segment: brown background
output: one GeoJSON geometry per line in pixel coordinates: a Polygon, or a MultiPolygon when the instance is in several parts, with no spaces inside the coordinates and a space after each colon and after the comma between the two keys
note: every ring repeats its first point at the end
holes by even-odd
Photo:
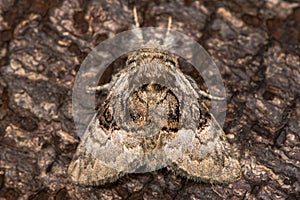
{"type": "Polygon", "coordinates": [[[132,12],[133,2],[111,0],[104,2],[76,0],[52,1],[35,0],[31,1],[1,0],[0,6],[0,199],[164,199],[300,199],[300,106],[299,102],[300,80],[300,2],[291,0],[275,0],[263,1],[259,0],[193,1],[138,1],[137,5],[141,26],[155,26],[166,27],[168,16],[173,18],[173,28],[190,36],[206,48],[220,69],[228,95],[228,108],[224,129],[232,146],[240,153],[239,158],[243,171],[243,177],[235,183],[227,185],[197,183],[175,176],[164,169],[155,172],[143,174],[130,174],[120,179],[115,183],[97,187],[84,187],[76,186],[68,180],[66,170],[78,144],[71,112],[72,88],[76,74],[82,61],[94,46],[118,33],[132,28],[133,20],[132,12]]]}

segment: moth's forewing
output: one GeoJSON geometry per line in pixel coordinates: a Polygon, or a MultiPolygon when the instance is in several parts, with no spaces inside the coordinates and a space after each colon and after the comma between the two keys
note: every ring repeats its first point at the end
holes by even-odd
{"type": "Polygon", "coordinates": [[[91,152],[87,150],[87,145],[90,145],[92,137],[91,136],[95,130],[96,126],[95,125],[99,122],[95,115],[87,128],[72,160],[68,168],[68,173],[71,180],[76,183],[82,185],[98,185],[103,184],[108,182],[112,182],[122,176],[122,172],[118,172],[116,169],[110,168],[106,166],[96,157],[91,152]]]}
{"type": "Polygon", "coordinates": [[[238,160],[234,157],[230,148],[230,145],[226,139],[225,134],[213,116],[206,122],[206,124],[199,128],[198,132],[196,133],[196,137],[187,152],[184,153],[181,158],[175,161],[169,168],[170,169],[179,175],[186,177],[186,178],[198,181],[214,183],[229,183],[235,181],[240,178],[241,174],[241,168],[238,160]]]}

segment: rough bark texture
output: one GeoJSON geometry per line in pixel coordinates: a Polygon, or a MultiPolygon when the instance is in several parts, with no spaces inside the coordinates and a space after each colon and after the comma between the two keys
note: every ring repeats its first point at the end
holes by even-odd
{"type": "Polygon", "coordinates": [[[83,60],[92,48],[104,40],[132,27],[133,21],[132,11],[133,3],[113,0],[105,2],[73,0],[55,1],[35,0],[31,1],[1,0],[0,5],[0,166],[0,199],[232,199],[300,199],[300,93],[300,2],[291,0],[275,0],[263,1],[259,0],[193,1],[140,1],[136,4],[142,26],[155,26],[166,27],[169,15],[173,18],[172,28],[189,35],[206,48],[220,69],[228,95],[228,108],[224,129],[232,145],[240,154],[239,159],[243,169],[243,177],[238,181],[228,185],[217,185],[198,183],[178,177],[163,169],[152,173],[127,175],[112,184],[96,187],[81,187],[70,182],[65,172],[80,140],[75,135],[75,128],[72,118],[72,88],[76,74],[83,60]]]}

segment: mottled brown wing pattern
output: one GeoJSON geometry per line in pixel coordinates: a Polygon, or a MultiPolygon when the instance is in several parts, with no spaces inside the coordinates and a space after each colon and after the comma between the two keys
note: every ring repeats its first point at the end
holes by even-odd
{"type": "Polygon", "coordinates": [[[100,185],[108,182],[112,182],[116,180],[125,173],[123,173],[118,171],[112,168],[106,166],[90,152],[86,149],[86,143],[94,142],[92,137],[90,133],[95,129],[94,125],[98,122],[97,118],[93,118],[85,134],[82,139],[72,160],[68,168],[68,173],[72,181],[78,184],[83,185],[100,185]]]}
{"type": "Polygon", "coordinates": [[[240,165],[236,158],[232,155],[230,146],[223,131],[216,120],[209,112],[204,103],[200,101],[197,84],[189,77],[180,72],[176,56],[154,49],[147,49],[134,52],[128,56],[127,65],[113,80],[112,87],[106,100],[98,111],[87,128],[70,165],[68,171],[72,180],[77,183],[85,185],[92,185],[115,181],[119,177],[128,172],[129,167],[137,170],[142,167],[150,171],[155,169],[159,166],[167,167],[178,174],[197,181],[227,183],[238,179],[240,175],[240,165]],[[178,137],[179,133],[188,135],[191,131],[187,125],[179,126],[182,122],[196,124],[197,128],[193,133],[193,139],[186,143],[181,139],[177,143],[188,147],[182,152],[178,150],[178,145],[167,143],[178,137]],[[151,81],[160,73],[164,73],[173,78],[175,87],[171,88],[151,81]],[[130,86],[129,81],[133,82],[144,73],[149,82],[140,86],[134,84],[130,86]],[[125,116],[129,116],[130,121],[122,121],[125,116]],[[171,155],[164,155],[165,151],[171,155]]]}
{"type": "Polygon", "coordinates": [[[173,171],[177,174],[193,180],[198,181],[214,183],[227,183],[232,182],[240,178],[241,174],[241,170],[240,165],[238,161],[232,154],[230,147],[230,145],[226,139],[225,134],[214,117],[209,113],[207,108],[204,104],[200,102],[199,108],[201,115],[199,122],[199,128],[195,136],[195,139],[188,150],[184,153],[182,157],[174,161],[173,165],[169,166],[169,169],[173,171]]]}

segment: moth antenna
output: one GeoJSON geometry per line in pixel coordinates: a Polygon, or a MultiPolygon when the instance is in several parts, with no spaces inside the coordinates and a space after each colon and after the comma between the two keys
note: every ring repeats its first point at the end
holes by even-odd
{"type": "Polygon", "coordinates": [[[134,5],[133,8],[133,12],[135,24],[135,28],[133,29],[140,40],[141,39],[143,42],[143,37],[142,32],[143,31],[139,30],[140,26],[137,12],[136,5],[134,5]]]}
{"type": "Polygon", "coordinates": [[[141,27],[140,26],[137,13],[136,5],[134,5],[133,8],[133,12],[136,29],[137,28],[141,27]]]}
{"type": "Polygon", "coordinates": [[[166,39],[169,35],[172,24],[172,18],[170,15],[168,19],[168,24],[167,28],[166,39]]]}
{"type": "Polygon", "coordinates": [[[169,15],[168,20],[167,30],[166,32],[163,43],[164,43],[164,45],[168,46],[171,42],[172,44],[172,41],[173,37],[170,37],[170,32],[172,24],[172,17],[170,16],[169,15]]]}

